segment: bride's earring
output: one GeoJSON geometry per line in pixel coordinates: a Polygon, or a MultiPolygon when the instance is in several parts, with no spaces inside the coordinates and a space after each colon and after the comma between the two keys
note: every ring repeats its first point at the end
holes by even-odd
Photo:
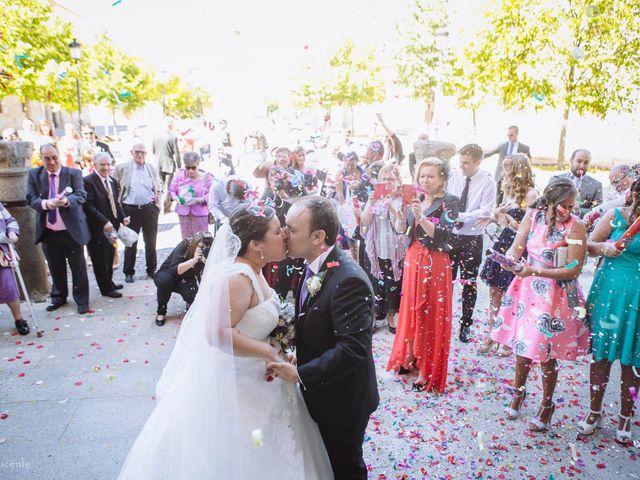
{"type": "Polygon", "coordinates": [[[260,252],[261,252],[261,260],[264,260],[264,257],[262,249],[260,252]]]}

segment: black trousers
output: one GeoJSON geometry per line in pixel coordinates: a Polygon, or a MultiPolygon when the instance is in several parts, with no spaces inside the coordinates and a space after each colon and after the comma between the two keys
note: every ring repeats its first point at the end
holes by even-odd
{"type": "Polygon", "coordinates": [[[362,447],[364,436],[369,419],[368,416],[366,419],[357,421],[354,423],[337,427],[319,425],[319,429],[328,454],[333,471],[335,480],[367,480],[367,468],[362,456],[363,452],[362,447]]]}
{"type": "Polygon", "coordinates": [[[463,303],[462,316],[460,320],[461,327],[467,327],[473,325],[473,314],[477,297],[477,286],[476,281],[482,260],[483,248],[483,237],[479,235],[458,235],[452,234],[450,241],[452,248],[450,255],[452,266],[452,280],[457,278],[458,268],[460,271],[460,278],[465,281],[463,287],[463,303]]]}
{"type": "Polygon", "coordinates": [[[42,238],[42,248],[48,264],[52,281],[51,298],[52,302],[59,300],[65,302],[68,296],[67,273],[67,261],[72,275],[72,293],[74,300],[78,306],[89,306],[89,287],[86,263],[84,257],[83,247],[74,241],[67,230],[55,231],[46,229],[42,238]]]}
{"type": "Polygon", "coordinates": [[[392,260],[388,259],[382,259],[378,258],[379,267],[383,276],[381,280],[372,277],[372,281],[375,295],[375,305],[376,319],[382,319],[388,314],[389,310],[398,311],[399,309],[402,278],[396,282],[394,278],[392,260]]]}
{"type": "Polygon", "coordinates": [[[193,303],[198,290],[198,286],[196,282],[195,278],[180,278],[175,276],[168,272],[162,270],[157,272],[154,281],[157,287],[157,315],[166,315],[167,310],[167,306],[173,292],[179,293],[185,302],[189,304],[193,303]]]}
{"type": "Polygon", "coordinates": [[[158,173],[163,184],[163,204],[164,212],[166,213],[170,211],[172,201],[171,196],[169,192],[169,188],[173,179],[174,173],[163,172],[161,171],[158,173]]]}
{"type": "Polygon", "coordinates": [[[101,294],[105,294],[114,290],[115,285],[112,280],[113,272],[113,260],[115,255],[115,251],[114,247],[103,234],[97,236],[93,236],[87,246],[88,251],[93,265],[94,274],[101,294]]]}
{"type": "MultiPolygon", "coordinates": [[[[154,274],[157,267],[157,263],[156,242],[158,230],[158,220],[160,212],[158,208],[155,204],[150,204],[141,208],[134,206],[125,204],[123,207],[126,215],[130,217],[130,224],[127,226],[139,234],[141,230],[145,247],[146,267],[146,271],[148,275],[154,274]]],[[[137,252],[137,247],[138,241],[130,247],[125,247],[125,255],[123,271],[124,275],[135,275],[135,267],[137,252]]]]}

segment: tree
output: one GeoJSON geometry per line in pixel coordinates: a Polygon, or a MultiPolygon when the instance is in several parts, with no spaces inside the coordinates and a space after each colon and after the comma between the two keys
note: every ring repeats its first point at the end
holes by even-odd
{"type": "Polygon", "coordinates": [[[196,87],[190,88],[183,84],[180,78],[174,75],[169,77],[166,82],[157,84],[156,88],[158,92],[164,91],[164,96],[165,112],[167,116],[178,118],[196,118],[201,117],[205,108],[210,108],[212,104],[211,96],[207,91],[200,87],[196,87]]]}
{"type": "Polygon", "coordinates": [[[0,68],[5,74],[5,88],[0,88],[0,98],[15,94],[24,103],[29,100],[37,101],[69,110],[74,110],[76,106],[75,85],[70,79],[79,76],[84,80],[83,69],[71,63],[68,44],[73,39],[72,24],[51,16],[51,2],[36,0],[0,0],[0,68]]]}
{"type": "Polygon", "coordinates": [[[351,39],[347,39],[344,44],[333,53],[326,64],[319,64],[314,67],[307,65],[297,81],[297,87],[292,88],[292,95],[297,106],[307,108],[318,106],[325,108],[330,108],[337,105],[350,110],[351,114],[351,129],[354,130],[353,119],[353,106],[368,104],[384,100],[385,94],[384,83],[381,79],[382,68],[377,64],[373,47],[357,47],[351,39]]]}
{"type": "Polygon", "coordinates": [[[439,81],[440,73],[444,63],[448,58],[438,40],[445,36],[448,21],[446,0],[429,1],[423,0],[411,0],[409,12],[405,18],[396,25],[397,36],[394,57],[398,80],[399,84],[409,88],[412,98],[424,101],[425,105],[425,121],[427,125],[431,124],[434,114],[436,88],[440,88],[439,81]]]}
{"type": "Polygon", "coordinates": [[[88,96],[90,103],[102,105],[110,109],[112,113],[114,127],[117,127],[116,116],[116,110],[119,109],[126,113],[131,113],[141,108],[148,102],[157,98],[154,82],[154,75],[150,68],[140,64],[140,61],[129,56],[114,45],[109,37],[104,34],[98,37],[97,42],[88,49],[84,65],[87,70],[89,79],[87,83],[88,96]]]}
{"type": "Polygon", "coordinates": [[[473,41],[464,50],[465,61],[473,67],[474,81],[479,83],[507,109],[542,108],[561,108],[562,118],[557,160],[559,167],[563,164],[568,120],[571,112],[589,113],[604,119],[609,112],[630,112],[638,102],[640,82],[640,3],[635,0],[560,0],[554,3],[543,0],[501,0],[487,14],[484,26],[473,41]]]}

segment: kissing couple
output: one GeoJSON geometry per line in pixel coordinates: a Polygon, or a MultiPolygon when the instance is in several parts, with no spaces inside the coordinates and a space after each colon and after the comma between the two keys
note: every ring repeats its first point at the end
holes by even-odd
{"type": "Polygon", "coordinates": [[[303,198],[289,209],[284,229],[272,209],[266,206],[257,213],[252,208],[238,207],[218,232],[208,258],[197,297],[184,318],[173,352],[156,387],[157,404],[126,458],[119,478],[136,480],[247,479],[282,480],[367,479],[367,470],[362,455],[362,444],[370,415],[379,403],[372,349],[374,302],[372,287],[366,273],[336,245],[339,227],[338,213],[330,199],[316,196],[303,198]],[[288,255],[306,259],[306,271],[295,297],[296,358],[288,359],[268,341],[279,320],[280,300],[261,274],[266,263],[282,261],[288,255]],[[266,381],[265,362],[267,373],[278,378],[274,381],[266,381]]]}

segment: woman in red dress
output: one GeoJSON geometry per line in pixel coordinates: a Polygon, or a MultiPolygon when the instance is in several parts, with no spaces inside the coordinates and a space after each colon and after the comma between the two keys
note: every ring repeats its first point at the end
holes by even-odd
{"type": "Polygon", "coordinates": [[[396,231],[408,231],[411,241],[405,257],[402,290],[397,330],[387,369],[396,371],[400,374],[406,374],[415,369],[419,372],[412,389],[417,392],[425,390],[443,392],[446,382],[452,318],[452,279],[449,253],[450,247],[447,242],[458,216],[459,198],[446,193],[448,167],[443,161],[436,158],[429,158],[422,161],[417,168],[416,177],[419,193],[411,205],[405,206],[398,216],[396,231]]]}

